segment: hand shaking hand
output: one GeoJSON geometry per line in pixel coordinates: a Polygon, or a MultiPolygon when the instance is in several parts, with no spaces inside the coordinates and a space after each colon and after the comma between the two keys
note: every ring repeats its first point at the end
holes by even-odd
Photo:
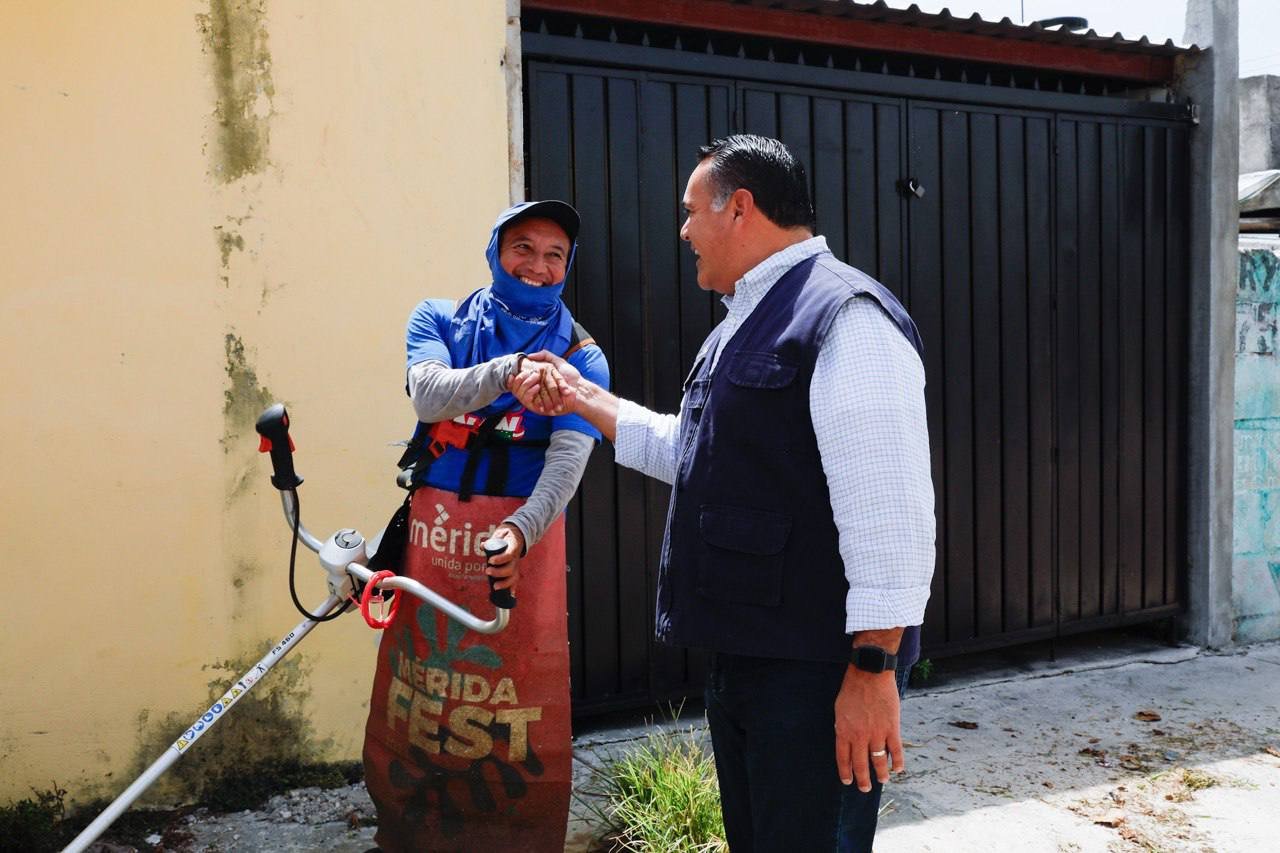
{"type": "Polygon", "coordinates": [[[520,371],[508,380],[507,386],[525,408],[544,416],[554,416],[574,412],[577,401],[577,387],[581,377],[580,372],[566,361],[547,351],[542,351],[528,356],[523,360],[520,371]]]}

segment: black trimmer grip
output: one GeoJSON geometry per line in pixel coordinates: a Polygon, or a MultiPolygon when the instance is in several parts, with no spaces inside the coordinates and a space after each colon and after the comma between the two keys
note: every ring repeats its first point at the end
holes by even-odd
{"type": "MultiPolygon", "coordinates": [[[[496,607],[508,610],[515,608],[516,600],[510,589],[497,590],[494,587],[498,579],[491,576],[487,576],[490,588],[489,600],[496,607]]],[[[489,559],[502,553],[506,550],[506,544],[503,540],[495,539],[487,539],[480,545],[486,558],[486,564],[490,566],[489,559]]]]}
{"type": "Polygon", "coordinates": [[[276,403],[265,410],[256,422],[255,429],[261,436],[259,452],[269,452],[273,468],[272,485],[283,492],[294,489],[304,481],[295,474],[292,454],[295,448],[289,433],[289,417],[283,404],[276,403]]]}

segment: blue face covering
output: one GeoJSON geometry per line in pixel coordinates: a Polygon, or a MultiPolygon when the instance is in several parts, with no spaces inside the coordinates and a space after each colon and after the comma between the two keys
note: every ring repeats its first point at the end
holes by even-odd
{"type": "MultiPolygon", "coordinates": [[[[535,202],[525,202],[507,209],[497,218],[486,252],[492,276],[492,284],[468,296],[456,309],[448,342],[452,366],[456,368],[468,367],[517,352],[533,353],[544,349],[560,355],[568,348],[573,328],[573,317],[561,300],[565,282],[539,287],[527,285],[504,270],[500,263],[500,235],[504,227],[535,202]]],[[[511,394],[505,393],[476,413],[485,416],[516,408],[519,404],[511,394]]],[[[570,247],[565,276],[571,268],[577,246],[576,242],[570,247]]]]}

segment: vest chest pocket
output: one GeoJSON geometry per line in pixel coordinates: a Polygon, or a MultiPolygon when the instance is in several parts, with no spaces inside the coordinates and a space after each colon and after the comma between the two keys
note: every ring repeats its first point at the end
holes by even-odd
{"type": "Polygon", "coordinates": [[[761,389],[776,389],[786,387],[792,383],[798,371],[798,364],[783,359],[773,352],[738,352],[733,356],[729,366],[728,379],[734,384],[742,387],[761,389]]]}
{"type": "Polygon", "coordinates": [[[789,514],[748,508],[707,504],[700,508],[699,526],[702,544],[697,564],[697,591],[706,597],[741,604],[776,606],[781,603],[785,550],[792,523],[789,514]]]}

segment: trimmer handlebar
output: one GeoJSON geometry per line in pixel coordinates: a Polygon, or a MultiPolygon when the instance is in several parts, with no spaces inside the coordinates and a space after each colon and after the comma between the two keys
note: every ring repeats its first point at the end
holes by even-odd
{"type": "MultiPolygon", "coordinates": [[[[330,591],[342,601],[350,591],[342,588],[351,579],[368,584],[374,574],[364,565],[381,544],[382,534],[374,538],[374,545],[364,541],[355,530],[340,530],[323,541],[311,534],[298,518],[296,488],[303,480],[294,473],[292,458],[293,445],[289,435],[289,418],[283,404],[275,404],[263,412],[254,426],[262,437],[260,451],[270,453],[274,471],[271,482],[280,492],[285,519],[301,544],[320,555],[322,565],[330,575],[330,591]],[[357,548],[346,540],[360,540],[357,548]]],[[[494,578],[490,577],[490,601],[497,609],[492,619],[484,620],[426,586],[408,577],[397,576],[376,582],[378,587],[407,593],[431,605],[468,629],[484,634],[498,633],[507,626],[515,599],[509,590],[493,590],[494,578]]],[[[506,547],[504,542],[496,551],[486,549],[486,557],[494,556],[506,547]]],[[[489,540],[497,544],[502,540],[489,540]]]]}
{"type": "Polygon", "coordinates": [[[304,481],[295,473],[292,454],[295,448],[289,433],[289,420],[287,412],[283,404],[277,403],[265,410],[255,423],[255,429],[261,436],[259,452],[269,452],[273,468],[272,485],[283,492],[295,489],[304,481]]]}

